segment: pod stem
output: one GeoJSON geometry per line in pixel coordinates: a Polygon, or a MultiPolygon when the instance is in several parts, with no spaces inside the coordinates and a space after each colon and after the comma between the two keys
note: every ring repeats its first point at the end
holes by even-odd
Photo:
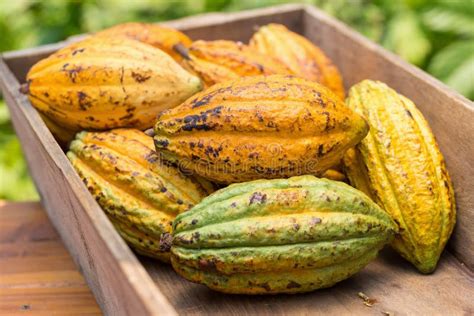
{"type": "Polygon", "coordinates": [[[182,43],[178,43],[173,46],[173,49],[186,60],[190,60],[189,52],[188,48],[183,45],[182,43]]]}

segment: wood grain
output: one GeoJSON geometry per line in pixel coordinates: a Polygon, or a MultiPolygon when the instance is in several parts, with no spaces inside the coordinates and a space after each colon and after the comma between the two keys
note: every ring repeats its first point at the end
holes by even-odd
{"type": "Polygon", "coordinates": [[[349,28],[312,7],[308,5],[305,9],[304,22],[304,35],[325,50],[341,69],[347,87],[365,79],[371,79],[383,81],[400,93],[413,100],[428,121],[439,144],[441,151],[445,157],[449,173],[454,184],[457,206],[457,224],[450,242],[450,247],[456,257],[474,270],[474,186],[472,181],[474,174],[474,107],[473,103],[416,67],[409,64],[397,56],[375,44],[349,28]]]}
{"type": "Polygon", "coordinates": [[[65,314],[74,315],[102,315],[101,311],[85,281],[78,271],[68,253],[39,203],[8,203],[0,201],[0,315],[28,314],[37,315],[65,314]]]}
{"type": "Polygon", "coordinates": [[[470,315],[474,313],[474,273],[461,264],[450,253],[445,253],[436,272],[431,275],[420,275],[412,266],[390,250],[386,250],[379,258],[355,276],[329,289],[315,291],[308,294],[263,296],[226,295],[214,292],[201,285],[189,283],[181,278],[168,266],[142,257],[142,262],[160,288],[181,315],[211,314],[238,315],[305,315],[309,314],[322,315],[382,315],[383,311],[396,315],[470,315]],[[359,291],[378,301],[371,308],[364,305],[362,299],[358,297],[359,291]]]}

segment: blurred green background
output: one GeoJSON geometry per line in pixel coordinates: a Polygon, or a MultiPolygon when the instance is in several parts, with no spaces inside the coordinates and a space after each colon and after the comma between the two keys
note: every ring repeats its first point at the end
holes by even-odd
{"type": "MultiPolygon", "coordinates": [[[[470,99],[474,99],[474,0],[309,0],[289,2],[302,2],[315,5],[353,27],[361,33],[435,76],[470,99]]],[[[0,51],[14,50],[58,41],[75,34],[96,31],[115,24],[128,21],[162,21],[210,11],[236,11],[285,3],[290,1],[260,0],[187,0],[176,1],[154,0],[88,0],[80,1],[46,0],[40,1],[17,0],[13,1],[0,1],[0,51]]],[[[12,128],[6,106],[0,98],[0,199],[15,200],[36,199],[37,195],[28,174],[19,143],[12,128]]]]}

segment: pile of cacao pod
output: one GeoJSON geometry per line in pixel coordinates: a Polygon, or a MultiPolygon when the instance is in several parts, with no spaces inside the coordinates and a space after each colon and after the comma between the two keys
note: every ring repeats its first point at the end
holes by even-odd
{"type": "Polygon", "coordinates": [[[34,65],[29,71],[24,91],[60,144],[68,150],[67,155],[82,180],[124,240],[138,253],[170,263],[177,273],[187,279],[226,293],[260,294],[305,292],[328,287],[357,273],[388,243],[423,274],[433,272],[455,224],[455,205],[453,189],[444,161],[428,124],[413,102],[381,82],[366,80],[351,86],[346,100],[341,72],[325,53],[307,39],[278,24],[260,26],[248,44],[224,40],[193,41],[180,31],[153,24],[129,23],[110,28],[67,46],[34,65]]]}

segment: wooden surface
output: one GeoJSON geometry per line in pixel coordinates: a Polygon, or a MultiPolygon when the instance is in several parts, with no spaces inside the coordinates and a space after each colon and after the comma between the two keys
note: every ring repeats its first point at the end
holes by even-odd
{"type": "Polygon", "coordinates": [[[0,315],[11,315],[18,314],[27,315],[50,314],[65,315],[101,315],[101,311],[85,281],[77,269],[55,230],[49,221],[40,204],[36,202],[28,203],[8,203],[0,201],[0,315]]]}
{"type": "Polygon", "coordinates": [[[143,263],[160,288],[181,315],[210,314],[233,315],[305,315],[309,314],[320,315],[383,315],[383,312],[389,312],[393,315],[474,315],[474,274],[449,253],[445,253],[435,273],[431,275],[422,275],[390,249],[386,249],[381,256],[353,277],[340,283],[329,289],[315,291],[307,294],[263,296],[226,295],[214,292],[204,286],[190,283],[182,279],[168,266],[149,259],[142,258],[143,263]],[[360,291],[378,302],[369,308],[358,295],[360,291]]]}
{"type": "Polygon", "coordinates": [[[472,273],[465,267],[474,263],[474,189],[472,185],[474,157],[473,108],[471,103],[434,79],[351,31],[346,27],[310,7],[298,5],[287,5],[282,7],[225,15],[218,14],[181,20],[169,24],[185,30],[195,38],[216,39],[221,38],[247,40],[255,27],[272,21],[284,23],[294,30],[306,35],[326,50],[340,67],[348,85],[365,77],[382,79],[416,101],[431,124],[447,159],[448,169],[453,177],[458,201],[458,223],[453,239],[453,252],[466,266],[449,254],[445,255],[437,272],[429,276],[421,276],[396,257],[389,253],[355,277],[330,290],[317,291],[308,295],[260,297],[231,297],[218,294],[176,278],[175,274],[168,267],[144,259],[142,266],[120,238],[81,182],[63,153],[26,97],[17,92],[28,68],[36,61],[52,52],[65,43],[5,54],[0,62],[0,83],[34,178],[46,209],[65,244],[87,280],[100,306],[110,314],[142,315],[183,313],[216,312],[239,314],[257,312],[264,314],[293,313],[309,314],[315,311],[358,314],[372,312],[377,316],[384,310],[415,314],[473,314],[472,299],[472,273]],[[369,309],[357,297],[357,291],[365,291],[380,302],[369,309]]]}

